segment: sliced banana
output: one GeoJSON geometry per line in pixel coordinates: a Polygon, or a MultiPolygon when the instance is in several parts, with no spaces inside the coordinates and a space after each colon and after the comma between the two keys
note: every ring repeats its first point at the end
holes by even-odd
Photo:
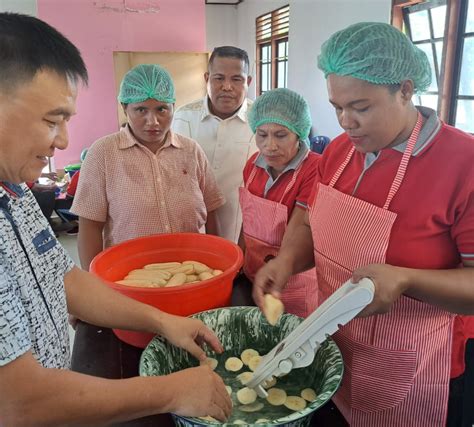
{"type": "Polygon", "coordinates": [[[217,359],[209,357],[208,356],[205,360],[200,362],[201,365],[207,365],[213,370],[215,370],[218,364],[218,363],[217,359]]]}
{"type": "Polygon", "coordinates": [[[267,399],[268,403],[269,403],[274,406],[280,406],[285,404],[287,397],[285,390],[277,388],[272,388],[267,391],[268,393],[267,399]]]}
{"type": "Polygon", "coordinates": [[[250,358],[248,365],[248,367],[252,370],[250,371],[255,371],[261,361],[261,356],[257,355],[250,358]]]}
{"type": "Polygon", "coordinates": [[[186,283],[187,276],[185,273],[179,272],[173,275],[166,284],[166,287],[170,287],[184,285],[182,284],[186,283]]]}
{"type": "Polygon", "coordinates": [[[257,394],[254,390],[247,387],[245,387],[237,391],[237,398],[240,403],[244,405],[250,404],[254,402],[257,398],[257,394]]]}
{"type": "Polygon", "coordinates": [[[198,276],[194,274],[190,275],[187,275],[186,278],[186,283],[192,283],[199,280],[198,276]]]}
{"type": "Polygon", "coordinates": [[[232,389],[231,387],[226,385],[225,387],[228,394],[231,395],[232,393],[232,389]]]}
{"type": "Polygon", "coordinates": [[[136,279],[123,279],[125,280],[121,280],[114,282],[116,283],[132,287],[158,287],[160,286],[153,282],[148,280],[136,279]]]}
{"type": "Polygon", "coordinates": [[[238,410],[239,409],[244,412],[255,412],[260,411],[263,407],[264,406],[263,403],[259,402],[255,402],[253,403],[239,406],[238,410]]]}
{"type": "Polygon", "coordinates": [[[263,312],[269,324],[273,326],[278,322],[278,320],[284,311],[284,306],[281,300],[277,299],[273,295],[269,294],[265,294],[264,297],[263,308],[263,312]]]}
{"type": "Polygon", "coordinates": [[[264,418],[260,418],[256,420],[256,422],[257,424],[262,423],[262,424],[264,423],[268,423],[272,420],[264,418]]]}
{"type": "Polygon", "coordinates": [[[218,269],[214,269],[212,272],[213,276],[217,276],[223,273],[223,271],[218,269]]]}
{"type": "Polygon", "coordinates": [[[302,390],[300,394],[302,398],[309,402],[316,400],[317,396],[317,395],[314,389],[310,388],[306,388],[302,390]]]}
{"type": "Polygon", "coordinates": [[[253,377],[253,373],[251,372],[244,372],[238,375],[237,374],[237,379],[244,385],[253,377]]]}
{"type": "Polygon", "coordinates": [[[240,370],[243,366],[243,364],[241,360],[239,358],[235,357],[230,357],[226,360],[225,365],[225,369],[229,371],[236,372],[240,370]]]}
{"type": "Polygon", "coordinates": [[[302,398],[298,396],[287,396],[286,400],[284,404],[288,409],[295,411],[300,411],[306,408],[306,401],[302,398]]]}
{"type": "Polygon", "coordinates": [[[244,425],[250,425],[247,422],[239,419],[236,420],[232,422],[233,424],[244,425]]]}
{"type": "Polygon", "coordinates": [[[253,349],[245,349],[241,354],[241,359],[244,364],[248,366],[250,359],[255,356],[259,356],[259,352],[253,349]]]}

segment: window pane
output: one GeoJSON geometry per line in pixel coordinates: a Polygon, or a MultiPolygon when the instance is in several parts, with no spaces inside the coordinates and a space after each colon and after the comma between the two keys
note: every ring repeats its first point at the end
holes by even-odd
{"type": "Polygon", "coordinates": [[[474,95],[474,37],[468,37],[470,38],[465,38],[462,59],[461,72],[459,86],[459,95],[474,95]]]}
{"type": "Polygon", "coordinates": [[[444,33],[446,16],[446,5],[445,5],[434,8],[432,8],[431,11],[433,25],[434,35],[435,38],[444,37],[444,33]]]}
{"type": "Polygon", "coordinates": [[[437,77],[434,66],[434,61],[432,48],[432,44],[430,43],[425,43],[421,44],[417,44],[417,48],[418,47],[425,52],[428,58],[430,65],[432,73],[432,79],[430,87],[427,89],[430,91],[438,91],[437,81],[437,77]]]}
{"type": "Polygon", "coordinates": [[[439,72],[441,71],[442,55],[443,46],[443,42],[441,40],[440,42],[436,42],[435,45],[437,59],[437,63],[439,72]]]}
{"type": "Polygon", "coordinates": [[[474,133],[474,100],[457,100],[456,120],[455,127],[456,127],[467,132],[474,133]]]}
{"type": "Polygon", "coordinates": [[[261,74],[262,78],[261,85],[261,89],[262,93],[265,91],[269,90],[270,82],[270,75],[269,70],[270,72],[270,66],[267,64],[262,64],[262,70],[261,74]]]}
{"type": "Polygon", "coordinates": [[[287,48],[288,42],[286,41],[282,42],[281,42],[276,46],[278,46],[277,55],[279,59],[287,59],[287,48]]]}
{"type": "Polygon", "coordinates": [[[420,101],[420,105],[431,108],[436,111],[437,111],[438,97],[438,95],[420,95],[419,97],[420,101]]]}
{"type": "Polygon", "coordinates": [[[278,64],[278,68],[277,70],[278,74],[278,78],[277,87],[280,88],[286,88],[287,86],[287,61],[279,61],[278,64]]]}
{"type": "Polygon", "coordinates": [[[466,32],[474,32],[474,0],[469,0],[468,12],[466,26],[466,32]]]}
{"type": "Polygon", "coordinates": [[[270,46],[266,45],[263,45],[261,49],[261,56],[262,62],[268,62],[270,59],[270,46]]]}
{"type": "Polygon", "coordinates": [[[415,41],[426,40],[431,38],[430,35],[428,15],[427,9],[422,11],[416,12],[409,14],[410,27],[411,31],[412,40],[415,41]]]}

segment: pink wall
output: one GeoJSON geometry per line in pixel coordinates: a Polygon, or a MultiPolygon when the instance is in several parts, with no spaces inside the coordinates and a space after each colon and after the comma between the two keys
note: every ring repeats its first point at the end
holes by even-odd
{"type": "Polygon", "coordinates": [[[73,42],[80,50],[87,66],[89,74],[89,87],[80,91],[77,104],[78,114],[72,118],[69,126],[70,146],[63,152],[57,151],[55,157],[56,167],[60,168],[69,163],[77,162],[82,149],[89,146],[97,139],[118,129],[113,62],[113,51],[189,51],[202,52],[206,51],[205,16],[205,4],[203,0],[67,0],[38,0],[38,17],[55,27],[73,42]]]}

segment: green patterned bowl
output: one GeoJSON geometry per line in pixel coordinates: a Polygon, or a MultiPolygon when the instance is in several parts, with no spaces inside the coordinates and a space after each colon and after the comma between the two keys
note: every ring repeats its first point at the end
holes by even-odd
{"type": "MultiPolygon", "coordinates": [[[[191,316],[200,319],[214,331],[223,344],[225,351],[220,356],[208,351],[208,356],[218,359],[216,371],[232,389],[232,398],[234,405],[232,416],[226,424],[215,423],[196,418],[173,415],[175,425],[189,427],[221,424],[226,426],[237,425],[236,420],[244,420],[246,425],[265,426],[289,426],[298,427],[309,426],[312,413],[327,402],[338,389],[343,373],[343,365],[341,353],[334,341],[329,338],[319,349],[312,364],[308,367],[294,370],[278,380],[276,387],[284,389],[288,395],[300,395],[300,391],[305,388],[313,388],[317,394],[317,399],[308,404],[304,410],[295,413],[284,406],[271,406],[264,400],[259,399],[265,405],[260,411],[253,413],[242,412],[238,409],[240,405],[235,398],[237,390],[243,387],[236,377],[241,372],[246,371],[245,367],[236,373],[226,371],[224,367],[225,360],[232,356],[239,357],[242,351],[250,347],[264,355],[293,330],[303,319],[290,314],[283,315],[275,327],[268,324],[257,307],[227,307],[202,312],[191,316]],[[271,421],[256,423],[263,418],[271,421]]],[[[166,375],[179,370],[198,365],[198,361],[186,352],[171,345],[161,338],[155,337],[142,354],[140,364],[140,375],[145,376],[166,375]]]]}

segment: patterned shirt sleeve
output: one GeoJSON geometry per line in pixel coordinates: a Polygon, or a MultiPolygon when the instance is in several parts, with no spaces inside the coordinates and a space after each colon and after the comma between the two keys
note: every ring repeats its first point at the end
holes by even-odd
{"type": "Polygon", "coordinates": [[[11,362],[26,352],[31,349],[31,342],[29,337],[28,320],[19,296],[14,290],[12,278],[9,277],[3,266],[5,261],[2,255],[2,262],[0,265],[0,366],[3,366],[11,362]]]}

